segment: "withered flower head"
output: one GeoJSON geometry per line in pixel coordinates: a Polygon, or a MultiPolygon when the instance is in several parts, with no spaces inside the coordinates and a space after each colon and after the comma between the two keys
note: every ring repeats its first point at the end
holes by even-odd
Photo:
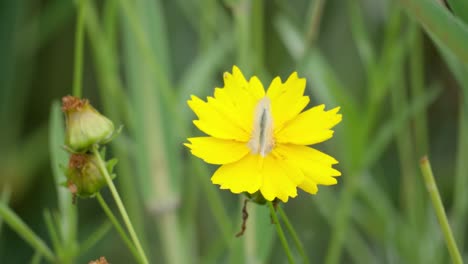
{"type": "MultiPolygon", "coordinates": [[[[97,157],[92,154],[72,154],[70,158],[67,173],[67,186],[73,194],[84,198],[93,196],[100,191],[100,189],[106,185],[106,181],[104,176],[99,169],[97,157]]],[[[115,160],[108,161],[108,169],[110,174],[112,172],[112,168],[115,164],[115,160]]]]}

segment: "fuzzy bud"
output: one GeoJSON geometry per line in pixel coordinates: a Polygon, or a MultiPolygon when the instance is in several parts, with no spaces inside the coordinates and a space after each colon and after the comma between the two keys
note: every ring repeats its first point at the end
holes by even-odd
{"type": "Polygon", "coordinates": [[[114,132],[114,125],[109,119],[102,115],[91,105],[87,99],[81,99],[71,96],[66,96],[62,98],[62,110],[65,114],[66,118],[66,128],[65,143],[73,152],[84,152],[90,148],[94,144],[106,143],[111,139],[114,132]]]}
{"type": "MultiPolygon", "coordinates": [[[[67,173],[67,181],[66,185],[73,194],[85,198],[94,196],[103,187],[107,184],[104,176],[101,172],[98,166],[98,161],[97,157],[91,154],[72,154],[70,158],[67,173]]],[[[113,165],[115,165],[115,161],[111,161],[112,165],[108,167],[109,173],[111,173],[113,165]]]]}

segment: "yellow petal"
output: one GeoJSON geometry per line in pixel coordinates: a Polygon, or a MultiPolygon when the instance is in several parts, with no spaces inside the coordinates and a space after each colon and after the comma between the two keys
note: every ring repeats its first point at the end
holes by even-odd
{"type": "Polygon", "coordinates": [[[328,111],[324,111],[325,105],[319,105],[308,110],[300,114],[289,122],[280,130],[275,133],[276,142],[281,143],[289,143],[301,145],[309,145],[322,142],[332,137],[333,131],[330,129],[342,120],[342,115],[337,113],[340,108],[338,107],[328,111]]]}
{"type": "Polygon", "coordinates": [[[188,103],[190,107],[195,113],[198,116],[199,120],[195,120],[194,124],[202,131],[213,137],[224,139],[230,139],[240,141],[248,141],[251,135],[238,126],[228,118],[212,103],[203,101],[196,96],[192,96],[188,103]]]}
{"type": "Polygon", "coordinates": [[[305,191],[311,194],[316,194],[318,191],[318,187],[316,183],[306,178],[303,183],[299,185],[299,189],[300,188],[305,191]]]}
{"type": "Polygon", "coordinates": [[[278,77],[275,78],[270,85],[267,92],[267,96],[271,99],[272,111],[275,122],[275,131],[279,131],[285,123],[289,121],[295,117],[306,107],[309,102],[308,96],[303,96],[306,84],[306,80],[302,78],[299,79],[296,72],[293,72],[284,84],[280,81],[282,80],[278,77]]]}
{"type": "Polygon", "coordinates": [[[265,91],[263,85],[259,79],[255,76],[254,76],[249,80],[248,87],[248,91],[258,100],[264,97],[265,95],[265,91]]]}
{"type": "Polygon", "coordinates": [[[226,110],[236,114],[236,123],[249,132],[252,130],[254,109],[258,102],[265,94],[263,86],[256,76],[252,77],[248,83],[238,68],[234,66],[232,74],[225,72],[224,75],[224,88],[216,88],[214,98],[219,101],[221,105],[223,105],[226,110]]]}
{"type": "Polygon", "coordinates": [[[302,179],[299,181],[303,182],[303,176],[300,170],[292,167],[271,155],[264,157],[257,155],[248,154],[239,161],[232,163],[223,165],[216,171],[211,180],[215,184],[219,184],[221,189],[228,189],[234,193],[240,193],[244,192],[253,193],[260,190],[265,199],[272,201],[276,198],[280,198],[283,202],[287,202],[289,197],[297,197],[297,192],[295,180],[302,179]]]}
{"type": "Polygon", "coordinates": [[[190,148],[193,155],[198,157],[202,159],[206,162],[212,164],[225,164],[234,162],[239,160],[249,153],[249,149],[246,144],[247,143],[230,140],[219,139],[211,137],[197,137],[193,138],[188,138],[189,143],[185,143],[184,145],[190,148]]]}
{"type": "Polygon", "coordinates": [[[252,194],[259,190],[262,182],[262,175],[259,171],[259,164],[260,156],[256,155],[249,155],[236,162],[223,165],[215,172],[211,179],[213,184],[219,184],[221,189],[228,189],[234,193],[238,193],[247,192],[252,194]]]}
{"type": "Polygon", "coordinates": [[[337,179],[333,178],[342,175],[338,170],[332,168],[332,165],[338,163],[334,158],[313,148],[299,145],[283,144],[278,144],[275,149],[276,154],[292,165],[300,169],[304,174],[305,180],[298,186],[308,192],[313,194],[317,192],[317,184],[324,185],[332,185],[337,183],[337,179]]]}
{"type": "Polygon", "coordinates": [[[303,175],[301,171],[296,168],[290,166],[286,163],[273,155],[267,155],[263,160],[262,168],[261,172],[263,176],[263,182],[260,188],[261,193],[266,200],[272,201],[276,198],[278,198],[284,202],[287,202],[289,197],[297,197],[297,183],[294,181],[303,181],[303,175]]]}

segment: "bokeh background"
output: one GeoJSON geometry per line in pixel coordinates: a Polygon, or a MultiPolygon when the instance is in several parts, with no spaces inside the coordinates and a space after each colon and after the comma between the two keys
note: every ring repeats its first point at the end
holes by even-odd
{"type": "MultiPolygon", "coordinates": [[[[222,87],[222,73],[238,65],[247,77],[258,75],[266,87],[273,77],[279,75],[284,81],[293,70],[307,79],[307,94],[311,96],[311,105],[325,103],[328,109],[340,105],[344,121],[338,125],[333,139],[316,147],[341,161],[336,167],[343,173],[338,185],[320,188],[315,197],[303,192],[283,206],[297,231],[312,263],[450,263],[449,255],[419,169],[419,159],[427,154],[431,160],[436,180],[460,250],[467,260],[468,192],[463,188],[468,187],[468,116],[464,98],[468,98],[468,7],[465,0],[438,1],[434,0],[316,0],[312,1],[250,0],[177,0],[173,1],[153,0],[20,0],[0,2],[0,202],[10,207],[61,259],[56,263],[85,263],[104,255],[110,263],[134,263],[132,256],[110,224],[96,199],[81,199],[73,206],[67,189],[58,185],[65,180],[59,164],[67,165],[67,154],[63,149],[63,121],[59,101],[61,97],[72,93],[77,9],[83,7],[84,41],[83,96],[117,125],[124,125],[123,133],[108,146],[108,157],[118,157],[116,184],[152,263],[287,263],[266,207],[250,204],[246,235],[240,238],[233,237],[240,228],[242,197],[220,190],[209,181],[214,168],[192,157],[182,144],[188,136],[201,135],[190,122],[194,117],[185,102],[192,93],[202,97],[213,94],[214,87],[222,87]]],[[[0,217],[0,263],[48,263],[39,254],[0,217]]],[[[101,192],[118,214],[107,188],[101,192]]]]}

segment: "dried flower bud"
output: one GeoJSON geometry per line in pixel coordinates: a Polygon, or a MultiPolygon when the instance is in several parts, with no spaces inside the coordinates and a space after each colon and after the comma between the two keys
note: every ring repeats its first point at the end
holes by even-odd
{"type": "Polygon", "coordinates": [[[89,264],[109,264],[106,259],[105,257],[100,257],[100,259],[93,261],[89,262],[89,264]]]}
{"type": "Polygon", "coordinates": [[[87,99],[81,99],[71,96],[66,96],[62,98],[62,110],[65,114],[66,118],[66,130],[65,143],[73,152],[84,152],[90,148],[94,144],[105,143],[110,140],[114,132],[114,125],[109,119],[102,115],[95,109],[92,107],[87,99]]]}
{"type": "MultiPolygon", "coordinates": [[[[85,198],[94,196],[100,189],[106,185],[106,181],[104,176],[101,172],[98,166],[98,161],[97,157],[92,154],[72,154],[70,158],[67,173],[67,181],[66,185],[73,194],[85,198]]],[[[109,161],[107,165],[108,172],[111,174],[116,161],[114,158],[113,160],[109,161]]]]}

